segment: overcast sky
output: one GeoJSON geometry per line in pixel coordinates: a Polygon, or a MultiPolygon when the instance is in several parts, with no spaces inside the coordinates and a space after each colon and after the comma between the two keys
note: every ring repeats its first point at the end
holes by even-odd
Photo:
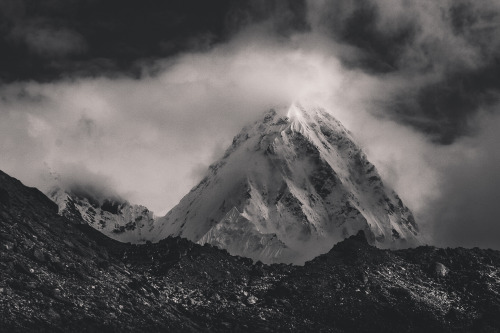
{"type": "Polygon", "coordinates": [[[201,179],[208,165],[218,158],[240,128],[271,106],[286,105],[299,98],[321,104],[348,127],[386,180],[414,212],[430,242],[443,246],[476,246],[500,248],[500,113],[500,3],[496,1],[431,0],[267,1],[50,0],[0,0],[0,169],[30,185],[46,189],[56,176],[67,187],[86,186],[102,196],[119,195],[163,215],[201,179]]]}

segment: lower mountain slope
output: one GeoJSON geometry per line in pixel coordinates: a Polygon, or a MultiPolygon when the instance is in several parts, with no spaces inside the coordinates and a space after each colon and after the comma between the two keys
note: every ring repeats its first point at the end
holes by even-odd
{"type": "Polygon", "coordinates": [[[246,258],[236,257],[209,245],[202,246],[178,237],[141,245],[121,243],[109,238],[87,225],[73,222],[57,214],[57,206],[36,189],[25,187],[19,182],[0,171],[0,332],[97,332],[108,331],[161,332],[273,332],[277,331],[348,332],[499,332],[500,326],[500,251],[478,249],[440,249],[428,246],[396,251],[378,249],[369,245],[363,231],[337,244],[328,252],[301,266],[280,264],[266,265],[246,258]]]}

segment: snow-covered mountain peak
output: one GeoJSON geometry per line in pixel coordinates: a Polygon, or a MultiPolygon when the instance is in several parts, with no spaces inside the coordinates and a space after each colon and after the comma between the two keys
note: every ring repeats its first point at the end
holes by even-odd
{"type": "Polygon", "coordinates": [[[360,230],[364,230],[371,243],[383,247],[395,247],[406,246],[417,242],[418,229],[411,213],[393,191],[385,187],[376,170],[356,144],[347,130],[324,109],[295,103],[290,107],[273,109],[265,113],[262,119],[243,129],[235,138],[222,159],[211,165],[205,178],[195,187],[165,217],[158,219],[155,241],[171,235],[180,236],[202,243],[210,243],[226,249],[233,254],[242,255],[266,262],[287,262],[300,263],[327,251],[336,243],[360,230]]]}
{"type": "Polygon", "coordinates": [[[83,222],[100,231],[111,238],[124,242],[141,243],[151,238],[151,233],[154,228],[155,219],[154,214],[145,207],[141,205],[134,205],[119,197],[107,198],[98,198],[88,193],[84,194],[55,186],[46,195],[59,206],[59,214],[66,217],[74,222],[79,223],[83,222]]]}

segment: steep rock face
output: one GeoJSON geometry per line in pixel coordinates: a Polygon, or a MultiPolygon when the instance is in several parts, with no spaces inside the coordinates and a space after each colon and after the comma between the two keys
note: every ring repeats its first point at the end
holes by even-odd
{"type": "Polygon", "coordinates": [[[334,244],[364,229],[371,244],[381,247],[397,248],[418,243],[418,228],[411,213],[395,193],[384,185],[377,171],[351,137],[348,131],[324,109],[293,104],[289,109],[269,110],[262,121],[242,130],[236,137],[222,159],[211,166],[207,176],[195,187],[164,217],[158,220],[153,239],[157,241],[168,236],[181,236],[202,244],[207,243],[227,249],[231,254],[245,256],[268,263],[272,262],[301,263],[329,250],[334,244]]]}
{"type": "Polygon", "coordinates": [[[59,214],[76,223],[80,223],[85,222],[92,227],[98,230],[109,237],[123,242],[140,243],[144,242],[150,238],[149,234],[153,230],[155,221],[153,213],[143,206],[139,205],[133,205],[124,200],[112,199],[97,200],[87,196],[77,195],[68,191],[56,187],[47,194],[59,207],[59,214]]]}

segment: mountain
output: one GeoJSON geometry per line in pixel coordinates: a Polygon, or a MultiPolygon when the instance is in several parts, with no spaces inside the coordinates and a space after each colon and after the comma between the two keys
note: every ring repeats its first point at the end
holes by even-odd
{"type": "Polygon", "coordinates": [[[289,108],[273,109],[266,113],[263,119],[244,129],[237,135],[222,159],[210,166],[207,176],[196,186],[164,217],[158,220],[153,240],[158,241],[168,236],[180,236],[201,244],[208,243],[227,250],[232,254],[244,256],[264,262],[302,263],[328,251],[336,243],[363,230],[371,244],[384,248],[398,248],[418,244],[418,227],[411,213],[394,191],[384,185],[375,167],[369,162],[348,131],[323,108],[309,107],[296,103],[289,108]]]}
{"type": "Polygon", "coordinates": [[[57,214],[58,206],[36,189],[26,187],[0,170],[0,332],[303,332],[498,332],[500,328],[500,251],[473,249],[441,249],[428,246],[395,251],[376,248],[368,244],[363,231],[336,244],[330,251],[300,266],[278,264],[268,265],[231,255],[210,245],[200,245],[178,237],[170,237],[157,243],[127,244],[110,239],[82,221],[70,220],[57,214]]]}
{"type": "Polygon", "coordinates": [[[141,205],[134,205],[120,198],[106,198],[102,199],[88,192],[65,190],[60,187],[56,186],[46,194],[59,206],[59,214],[69,219],[78,223],[85,223],[98,230],[110,238],[124,242],[142,243],[148,240],[153,229],[155,220],[154,214],[145,207],[141,205]]]}
{"type": "Polygon", "coordinates": [[[142,287],[149,293],[153,290],[148,282],[143,282],[144,275],[140,269],[128,268],[122,260],[124,250],[132,246],[108,238],[77,218],[68,219],[58,214],[58,206],[37,189],[25,187],[22,183],[0,171],[0,332],[57,332],[136,331],[141,330],[164,331],[194,331],[193,325],[189,319],[165,305],[165,299],[159,294],[153,298],[142,293],[142,287]]]}

